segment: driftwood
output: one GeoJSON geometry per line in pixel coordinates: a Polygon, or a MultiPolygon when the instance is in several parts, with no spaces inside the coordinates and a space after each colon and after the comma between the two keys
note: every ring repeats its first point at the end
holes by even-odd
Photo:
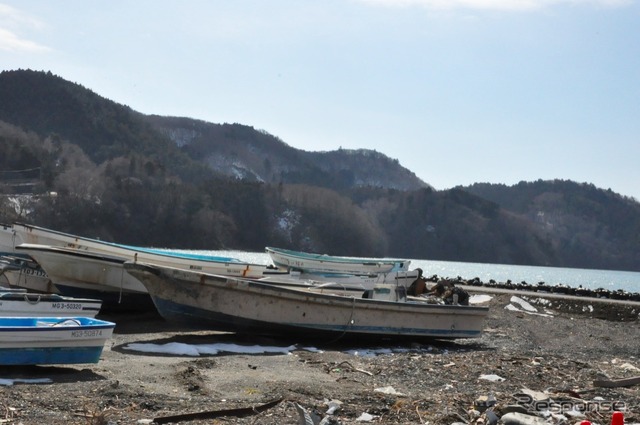
{"type": "Polygon", "coordinates": [[[338,363],[338,367],[345,365],[349,366],[352,370],[371,376],[373,376],[373,373],[370,372],[365,370],[354,367],[352,364],[347,361],[344,361],[339,364],[338,363]]]}
{"type": "Polygon", "coordinates": [[[278,399],[265,404],[253,407],[221,410],[200,412],[154,418],[154,423],[159,424],[175,423],[177,422],[204,419],[210,419],[229,416],[236,417],[245,417],[261,413],[279,404],[284,399],[278,399]]]}
{"type": "Polygon", "coordinates": [[[596,387],[604,387],[609,388],[622,387],[626,387],[635,385],[640,384],[640,375],[635,377],[612,380],[604,379],[594,380],[592,384],[596,387]]]}

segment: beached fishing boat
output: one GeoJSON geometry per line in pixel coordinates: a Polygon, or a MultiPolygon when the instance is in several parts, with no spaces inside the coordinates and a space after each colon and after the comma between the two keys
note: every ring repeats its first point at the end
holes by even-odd
{"type": "Polygon", "coordinates": [[[400,287],[379,284],[375,289],[387,300],[391,291],[398,291],[397,301],[388,301],[374,298],[360,298],[320,293],[310,290],[293,289],[254,281],[140,263],[128,262],[124,264],[125,270],[140,280],[147,288],[159,313],[167,320],[195,328],[243,333],[294,336],[309,338],[323,337],[348,339],[429,338],[472,338],[480,336],[488,311],[487,307],[434,304],[405,301],[400,287]]]}
{"type": "Polygon", "coordinates": [[[0,224],[0,277],[4,278],[9,285],[16,287],[21,287],[33,291],[51,293],[56,291],[47,275],[37,263],[26,254],[17,252],[14,247],[22,242],[14,230],[12,225],[0,224]]]}
{"type": "MultiPolygon", "coordinates": [[[[88,252],[126,261],[138,261],[159,264],[164,266],[196,270],[208,273],[251,278],[259,278],[267,274],[279,273],[273,266],[265,264],[256,264],[245,262],[235,258],[207,255],[195,252],[188,252],[180,250],[159,249],[119,244],[101,241],[96,239],[86,238],[31,225],[13,223],[13,229],[20,243],[15,246],[16,252],[31,255],[31,248],[25,250],[25,244],[67,248],[67,251],[72,250],[88,252]]],[[[51,274],[50,267],[33,257],[42,267],[55,284],[59,284],[51,274]]]]}
{"type": "Polygon", "coordinates": [[[71,297],[100,299],[107,310],[114,307],[126,309],[138,309],[142,310],[153,309],[152,303],[145,287],[139,280],[125,272],[122,267],[125,259],[84,250],[63,247],[32,244],[20,244],[15,249],[25,252],[36,260],[43,268],[60,294],[71,297]]]}
{"type": "Polygon", "coordinates": [[[16,250],[29,255],[44,269],[59,293],[66,296],[101,299],[107,309],[117,308],[128,309],[152,309],[153,305],[145,287],[140,281],[123,270],[123,264],[130,259],[137,261],[142,259],[155,264],[169,264],[179,268],[210,271],[225,275],[236,276],[263,277],[267,273],[279,273],[263,265],[258,273],[258,266],[236,261],[225,262],[201,259],[198,255],[175,256],[152,252],[145,249],[125,249],[117,246],[110,254],[105,248],[99,252],[92,249],[82,249],[67,247],[24,243],[16,246],[16,250]]]}
{"type": "Polygon", "coordinates": [[[99,361],[106,341],[111,338],[115,324],[111,322],[85,317],[34,317],[30,318],[12,317],[0,317],[0,365],[27,365],[60,364],[95,363],[99,361]]]}
{"type": "Polygon", "coordinates": [[[0,288],[0,317],[50,317],[54,316],[63,317],[75,316],[94,317],[99,313],[102,304],[102,300],[66,297],[56,294],[50,294],[30,293],[23,290],[0,288]]]}
{"type": "Polygon", "coordinates": [[[57,290],[45,272],[35,260],[25,255],[5,255],[0,257],[0,277],[4,278],[11,287],[20,288],[34,292],[47,293],[57,293],[57,290]]]}
{"type": "Polygon", "coordinates": [[[35,226],[14,223],[13,229],[20,244],[15,246],[15,251],[32,258],[40,265],[54,285],[57,291],[66,296],[102,299],[107,308],[115,307],[130,308],[153,308],[145,287],[134,277],[123,271],[122,264],[126,261],[139,261],[173,267],[231,276],[238,276],[257,279],[267,276],[288,273],[266,264],[255,264],[242,261],[235,258],[205,255],[199,253],[140,247],[105,242],[94,239],[85,238],[35,226]]]}
{"type": "Polygon", "coordinates": [[[387,273],[397,271],[404,271],[408,270],[410,264],[410,260],[375,258],[365,258],[334,256],[323,254],[316,254],[271,247],[266,247],[265,250],[275,265],[279,267],[313,273],[321,272],[330,273],[371,274],[387,273]]]}

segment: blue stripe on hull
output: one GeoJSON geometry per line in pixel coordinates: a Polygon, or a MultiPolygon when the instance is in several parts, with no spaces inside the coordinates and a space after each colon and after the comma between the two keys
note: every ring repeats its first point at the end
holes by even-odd
{"type": "Polygon", "coordinates": [[[257,333],[269,335],[294,336],[313,338],[321,335],[334,337],[347,335],[351,338],[366,339],[387,339],[391,338],[400,339],[435,338],[474,338],[480,335],[481,331],[470,331],[415,328],[395,328],[366,326],[326,325],[319,324],[299,326],[295,323],[289,324],[276,324],[268,322],[246,319],[183,305],[169,300],[161,299],[156,297],[153,300],[161,316],[169,321],[186,325],[193,328],[242,333],[257,333]]]}
{"type": "Polygon", "coordinates": [[[31,365],[54,364],[98,363],[104,346],[98,346],[96,347],[62,347],[54,348],[14,348],[0,349],[0,365],[31,365]]]}

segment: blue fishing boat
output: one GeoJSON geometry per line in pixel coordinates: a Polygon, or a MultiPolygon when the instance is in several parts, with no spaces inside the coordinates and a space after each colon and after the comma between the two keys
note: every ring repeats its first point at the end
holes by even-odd
{"type": "Polygon", "coordinates": [[[106,341],[111,338],[116,323],[86,317],[0,317],[0,365],[30,365],[94,363],[99,361],[106,341]]]}

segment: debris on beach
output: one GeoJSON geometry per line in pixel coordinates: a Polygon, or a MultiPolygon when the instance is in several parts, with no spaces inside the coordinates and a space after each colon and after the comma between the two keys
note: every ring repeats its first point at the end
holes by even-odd
{"type": "Polygon", "coordinates": [[[405,396],[406,395],[402,393],[397,391],[396,389],[391,386],[387,386],[385,387],[375,388],[374,391],[380,393],[388,395],[393,395],[401,397],[405,396]]]}
{"type": "Polygon", "coordinates": [[[479,379],[482,379],[495,382],[502,382],[506,380],[506,379],[498,375],[494,374],[483,374],[485,375],[481,375],[479,379]]]}
{"type": "Polygon", "coordinates": [[[244,417],[256,415],[272,408],[276,406],[282,402],[282,399],[277,399],[258,406],[256,406],[241,408],[207,411],[192,413],[174,415],[154,418],[153,423],[158,424],[162,424],[175,423],[185,421],[203,419],[210,419],[224,417],[244,417]]]}
{"type": "Polygon", "coordinates": [[[640,359],[638,355],[638,323],[627,320],[628,315],[614,316],[620,303],[598,303],[592,300],[537,302],[537,297],[529,294],[493,293],[486,332],[480,339],[397,344],[333,344],[314,348],[299,346],[294,340],[249,339],[202,331],[183,334],[165,329],[162,320],[144,321],[145,332],[120,332],[99,365],[85,368],[33,367],[26,369],[4,369],[0,378],[12,380],[13,385],[1,388],[7,423],[47,423],[53,425],[84,422],[134,424],[168,423],[201,425],[215,423],[325,425],[367,424],[402,425],[406,424],[437,425],[577,425],[587,421],[594,425],[639,425],[640,417],[636,407],[640,398],[640,359]],[[274,398],[283,401],[255,416],[255,411],[274,398]],[[624,414],[624,422],[613,423],[614,408],[624,414]],[[595,315],[622,317],[626,320],[596,320],[595,315]],[[523,312],[527,310],[553,314],[552,319],[523,312]],[[25,379],[51,379],[49,383],[21,382],[25,379]],[[521,310],[515,313],[504,306],[511,304],[521,310]],[[253,416],[242,416],[244,409],[250,409],[253,416]],[[212,344],[233,342],[236,346],[212,344]],[[599,304],[606,305],[611,311],[602,310],[599,304]],[[593,310],[583,308],[594,304],[593,310]]]}
{"type": "Polygon", "coordinates": [[[515,296],[511,296],[510,303],[505,308],[509,310],[519,312],[523,312],[527,314],[537,315],[545,317],[553,317],[553,313],[552,315],[551,312],[547,311],[543,313],[539,312],[537,308],[523,298],[515,296]]]}
{"type": "Polygon", "coordinates": [[[602,400],[586,400],[561,394],[547,394],[527,389],[523,389],[520,393],[514,394],[510,397],[512,401],[494,401],[488,406],[489,397],[485,396],[479,397],[477,401],[480,405],[468,412],[469,420],[473,419],[475,424],[492,425],[499,423],[503,425],[533,425],[568,424],[597,419],[599,424],[602,419],[611,418],[612,424],[615,417],[618,422],[623,412],[616,409],[616,407],[625,408],[623,403],[618,404],[602,400]]]}

